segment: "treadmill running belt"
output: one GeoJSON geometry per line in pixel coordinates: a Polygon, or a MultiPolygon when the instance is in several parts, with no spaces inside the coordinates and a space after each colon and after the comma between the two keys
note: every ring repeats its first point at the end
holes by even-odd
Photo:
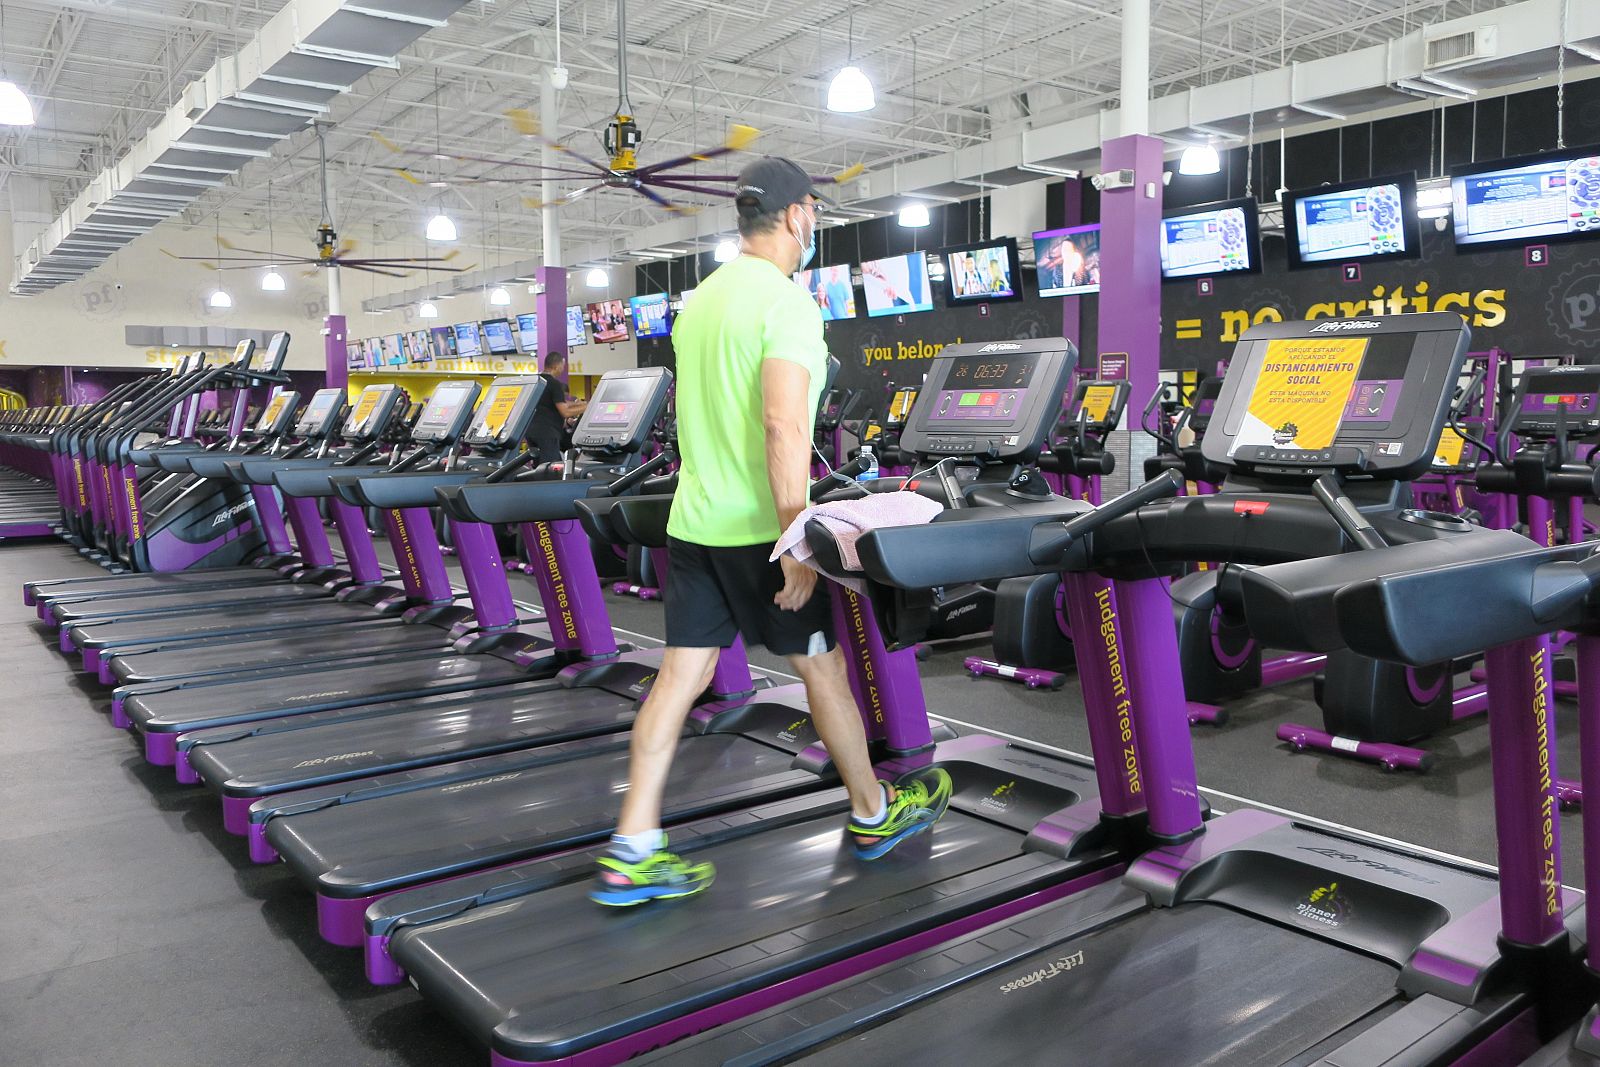
{"type": "Polygon", "coordinates": [[[813,817],[694,850],[691,859],[713,861],[718,871],[716,885],[707,893],[666,906],[609,910],[588,901],[588,876],[429,925],[399,929],[389,949],[427,997],[480,1037],[490,1036],[496,1052],[520,1061],[566,1056],[816,968],[1059,882],[1074,866],[1021,848],[1022,835],[953,810],[936,826],[877,861],[861,861],[843,832],[846,810],[842,802],[813,817]]]}
{"type": "Polygon", "coordinates": [[[385,626],[351,625],[329,633],[301,633],[294,630],[283,636],[265,635],[252,639],[247,636],[233,641],[189,642],[189,646],[120,654],[112,661],[112,673],[122,685],[153,680],[306,663],[314,663],[394,651],[435,648],[443,650],[450,644],[450,634],[436,626],[408,624],[395,617],[382,617],[373,612],[372,621],[389,623],[385,626]]]}
{"type": "Polygon", "coordinates": [[[1201,903],[1147,911],[1066,942],[1054,936],[1067,901],[892,968],[833,997],[822,996],[724,1033],[664,1051],[661,1061],[718,1065],[734,1057],[749,1067],[800,1061],[820,1067],[885,1062],[958,1067],[980,1062],[1067,1065],[1145,1064],[1166,1067],[1233,1067],[1289,1063],[1325,1038],[1394,1000],[1397,969],[1388,963],[1215,905],[1201,903]],[[1043,944],[1042,950],[934,995],[876,1027],[817,1046],[773,1045],[801,1028],[874,1003],[887,1003],[912,980],[925,981],[1018,945],[1043,944]]]}
{"type": "MultiPolygon", "coordinates": [[[[617,800],[627,782],[628,736],[599,741],[595,752],[576,766],[568,762],[533,763],[558,758],[541,749],[476,762],[484,767],[481,777],[280,818],[268,823],[268,839],[291,867],[318,892],[333,897],[362,897],[476,868],[508,862],[601,838],[615,824],[617,800]]],[[[822,784],[810,771],[789,770],[794,758],[789,752],[735,735],[708,735],[681,742],[668,784],[668,811],[676,814],[686,807],[727,807],[754,784],[769,790],[745,803],[769,801],[822,784]]]]}

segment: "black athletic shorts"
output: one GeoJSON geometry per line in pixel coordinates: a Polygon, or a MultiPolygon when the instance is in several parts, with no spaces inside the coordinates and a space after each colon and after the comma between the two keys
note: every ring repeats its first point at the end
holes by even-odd
{"type": "Polygon", "coordinates": [[[666,642],[671,647],[729,647],[737,636],[743,636],[747,645],[762,645],[775,655],[809,655],[835,646],[826,579],[819,575],[812,598],[798,611],[781,610],[773,600],[784,584],[780,563],[769,560],[772,544],[734,547],[708,547],[669,537],[669,565],[665,592],[666,642]]]}

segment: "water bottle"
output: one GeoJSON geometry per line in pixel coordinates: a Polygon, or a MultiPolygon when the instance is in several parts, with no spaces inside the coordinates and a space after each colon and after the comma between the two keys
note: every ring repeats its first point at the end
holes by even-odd
{"type": "Polygon", "coordinates": [[[861,449],[859,458],[863,468],[856,478],[857,482],[865,482],[875,480],[879,477],[879,466],[877,458],[871,446],[865,444],[861,449]]]}

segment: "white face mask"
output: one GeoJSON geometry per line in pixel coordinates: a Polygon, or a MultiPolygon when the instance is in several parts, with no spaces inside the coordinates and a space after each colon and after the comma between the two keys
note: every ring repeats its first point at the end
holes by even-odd
{"type": "Polygon", "coordinates": [[[800,233],[798,227],[790,230],[790,234],[796,241],[800,248],[801,257],[796,270],[804,270],[814,258],[816,249],[815,244],[815,226],[814,221],[810,232],[804,239],[800,233]]]}

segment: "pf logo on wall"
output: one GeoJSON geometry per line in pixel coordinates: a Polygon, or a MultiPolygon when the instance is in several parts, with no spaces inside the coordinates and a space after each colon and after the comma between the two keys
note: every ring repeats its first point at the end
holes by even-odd
{"type": "Polygon", "coordinates": [[[95,316],[103,316],[119,314],[126,310],[127,302],[126,293],[121,282],[116,280],[107,280],[79,286],[72,299],[79,310],[88,315],[95,316]]]}
{"type": "Polygon", "coordinates": [[[1552,291],[1547,310],[1556,334],[1565,342],[1581,349],[1600,347],[1600,269],[1587,265],[1572,268],[1563,274],[1552,291]]]}

